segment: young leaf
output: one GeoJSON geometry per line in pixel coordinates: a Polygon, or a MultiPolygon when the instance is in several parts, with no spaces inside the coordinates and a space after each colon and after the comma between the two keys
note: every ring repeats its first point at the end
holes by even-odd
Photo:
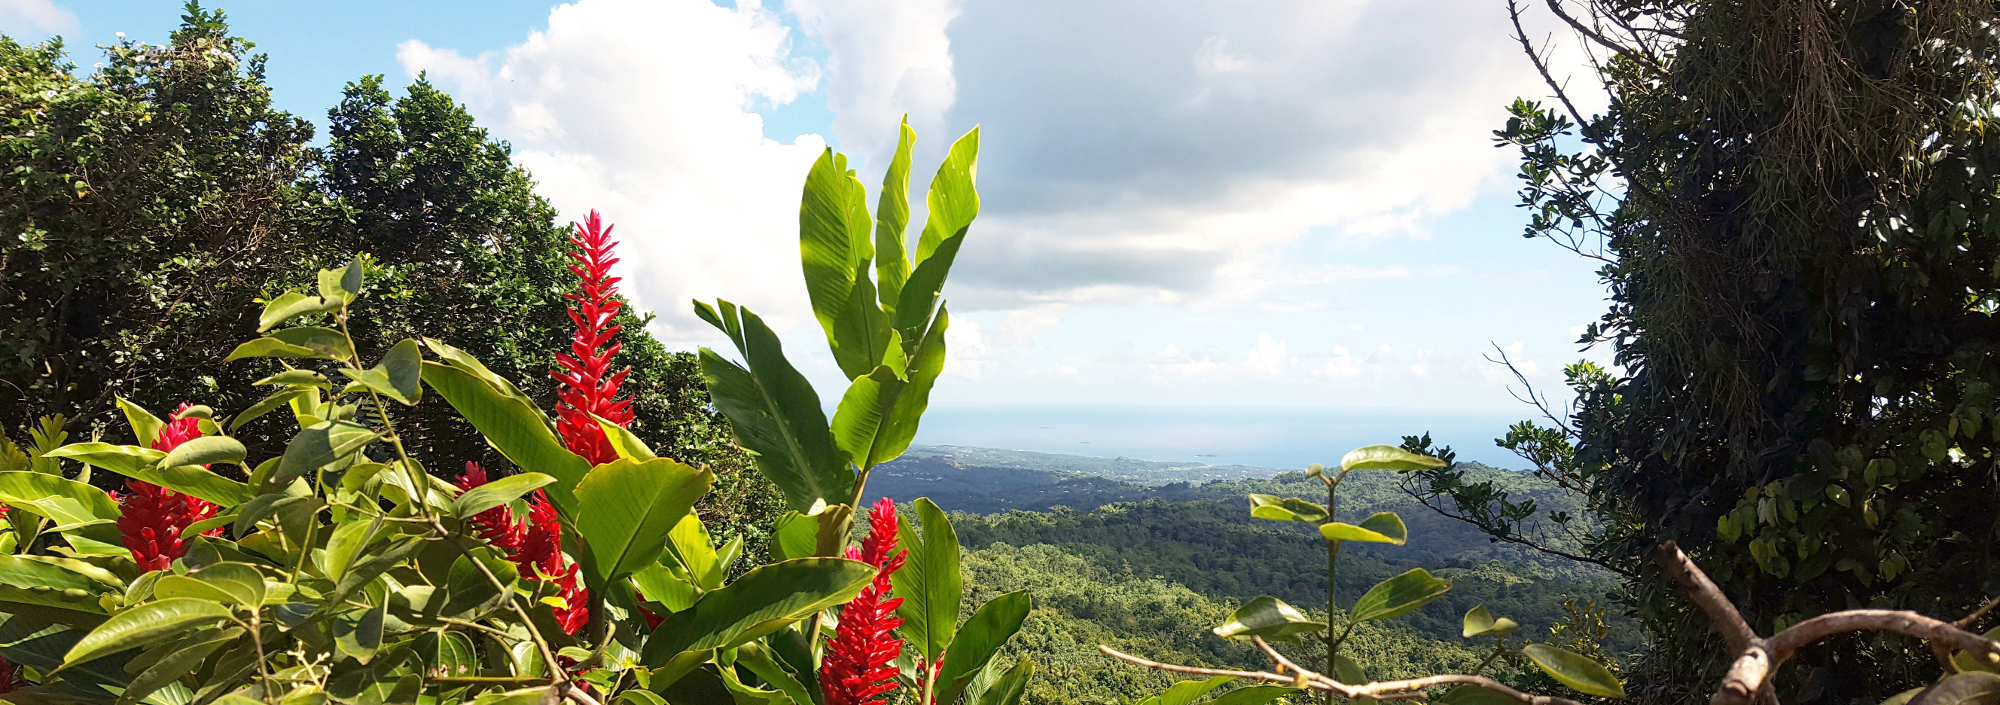
{"type": "MultiPolygon", "coordinates": [[[[896,307],[895,327],[899,330],[923,333],[916,328],[931,318],[943,285],[969,226],[979,213],[980,203],[975,184],[977,154],[979,146],[979,128],[975,127],[952,145],[931,182],[927,196],[929,213],[915,253],[916,268],[900,293],[896,307]]],[[[919,337],[905,333],[906,341],[919,337]]]]}
{"type": "Polygon", "coordinates": [[[870,238],[872,226],[865,202],[865,187],[846,168],[845,157],[828,148],[809,170],[802,194],[799,231],[802,268],[813,310],[825,333],[832,352],[845,377],[850,379],[864,375],[881,363],[888,336],[888,325],[875,301],[875,293],[867,278],[868,266],[874,254],[870,238]],[[851,305],[860,298],[862,306],[851,305]]]}
{"type": "Polygon", "coordinates": [[[982,691],[976,705],[1017,705],[1022,700],[1034,670],[1034,663],[1029,657],[1022,657],[1018,663],[1003,673],[987,688],[982,691]]]}
{"type": "Polygon", "coordinates": [[[905,116],[900,129],[897,148],[886,172],[876,211],[875,264],[879,302],[884,312],[892,316],[905,281],[909,278],[911,268],[906,245],[906,232],[910,215],[908,190],[911,156],[915,135],[905,116]]]}
{"type": "Polygon", "coordinates": [[[1297,522],[1315,525],[1323,523],[1328,517],[1325,508],[1315,503],[1297,498],[1280,498],[1273,495],[1259,494],[1248,494],[1252,518],[1297,522]]]}
{"type": "Polygon", "coordinates": [[[315,351],[306,347],[290,344],[273,337],[263,337],[240,344],[225,357],[225,361],[232,361],[240,359],[259,357],[304,358],[322,357],[315,351]]]}
{"type": "Polygon", "coordinates": [[[340,370],[343,374],[369,388],[405,405],[416,405],[421,399],[421,376],[423,361],[416,340],[404,339],[389,350],[376,367],[359,371],[344,368],[340,370]]]}
{"type": "Polygon", "coordinates": [[[919,498],[914,502],[915,518],[922,524],[920,529],[908,521],[901,522],[899,533],[899,548],[909,551],[905,565],[891,576],[895,595],[904,599],[896,613],[905,621],[901,629],[917,652],[934,663],[952,642],[963,592],[958,538],[945,513],[928,498],[919,498]]]}
{"type": "Polygon", "coordinates": [[[189,598],[168,598],[145,603],[116,614],[82,638],[64,655],[63,669],[113,653],[145,646],[226,620],[230,615],[229,609],[213,601],[189,598]]]}
{"type": "Polygon", "coordinates": [[[1615,698],[1625,698],[1624,686],[1601,664],[1585,656],[1544,644],[1530,644],[1522,648],[1522,653],[1546,673],[1560,682],[1580,692],[1592,695],[1615,698]]]}
{"type": "Polygon", "coordinates": [[[830,427],[837,446],[848,454],[855,464],[865,471],[884,459],[881,454],[883,423],[890,414],[906,384],[888,366],[877,366],[872,372],[855,377],[838,405],[830,427]]]}
{"type": "Polygon", "coordinates": [[[138,446],[150,448],[157,439],[158,431],[164,427],[165,422],[141,407],[122,397],[116,397],[116,402],[135,434],[138,446]]]}
{"type": "Polygon", "coordinates": [[[1357,621],[1380,620],[1400,615],[1416,609],[1440,597],[1450,589],[1450,582],[1432,576],[1422,568],[1417,568],[1386,580],[1374,586],[1355,602],[1350,611],[1351,619],[1357,621]]]}
{"type": "Polygon", "coordinates": [[[232,605],[252,607],[261,606],[265,598],[266,588],[263,576],[255,567],[246,563],[223,562],[207,565],[188,575],[167,575],[160,578],[152,591],[157,598],[190,598],[232,605]]]}
{"type": "Polygon", "coordinates": [[[515,500],[536,489],[555,482],[554,478],[545,474],[529,472],[508,476],[465,491],[454,500],[453,513],[462,519],[472,517],[487,510],[515,500]]]}
{"type": "Polygon", "coordinates": [[[643,659],[644,663],[665,663],[679,653],[734,646],[775,631],[829,607],[847,603],[873,579],[876,568],[860,562],[839,558],[804,558],[778,562],[758,567],[721,589],[704,594],[688,609],[667,615],[645,644],[643,659]]]}
{"type": "Polygon", "coordinates": [[[558,509],[572,516],[577,508],[574,489],[590,469],[588,461],[568,450],[558,438],[541,412],[524,398],[509,394],[456,364],[450,366],[427,362],[423,366],[422,379],[480,431],[490,445],[524,471],[546,474],[557,479],[545,489],[558,509]]]}
{"type": "Polygon", "coordinates": [[[269,334],[270,337],[289,345],[305,348],[312,351],[317,355],[337,360],[352,360],[356,355],[347,337],[340,332],[324,327],[306,326],[280,330],[269,334]]]}
{"type": "Polygon", "coordinates": [[[363,283],[364,269],[360,259],[355,259],[343,268],[328,270],[319,270],[318,277],[319,292],[322,297],[351,303],[359,294],[363,283]]]}
{"type": "Polygon", "coordinates": [[[604,432],[607,439],[620,458],[642,461],[652,460],[657,457],[649,447],[633,433],[624,427],[596,416],[592,415],[604,432]]]}
{"type": "Polygon", "coordinates": [[[1518,625],[1515,621],[1504,617],[1495,619],[1484,605],[1477,605],[1465,614],[1462,621],[1462,637],[1469,638],[1487,634],[1504,635],[1516,629],[1518,625]]]}
{"type": "Polygon", "coordinates": [[[608,582],[655,564],[666,547],[669,531],[683,518],[715,479],[712,472],[698,470],[670,459],[660,458],[643,462],[621,459],[593,468],[575,488],[578,509],[574,516],[574,525],[589,546],[600,581],[608,582]]]}
{"type": "Polygon", "coordinates": [[[262,333],[277,325],[298,317],[341,310],[344,302],[338,299],[331,299],[294,292],[286,292],[268,302],[260,315],[258,332],[262,333]]]}
{"type": "Polygon", "coordinates": [[[1259,596],[1232,613],[1230,621],[1211,630],[1216,634],[1225,638],[1246,639],[1255,636],[1266,640],[1299,643],[1302,635],[1324,631],[1327,627],[1326,623],[1311,620],[1291,605],[1272,596],[1259,596]]]}
{"type": "Polygon", "coordinates": [[[1385,445],[1374,445],[1360,448],[1350,452],[1343,457],[1341,464],[1343,471],[1362,469],[1383,469],[1401,472],[1442,468],[1445,464],[1438,459],[1409,452],[1395,446],[1385,445]]]}
{"type": "Polygon", "coordinates": [[[192,466],[216,464],[237,464],[243,462],[247,455],[247,451],[240,441],[227,436],[205,436],[185,441],[164,456],[159,463],[163,467],[192,466]]]}
{"type": "Polygon", "coordinates": [[[720,300],[720,310],[697,301],[696,314],[730,336],[749,368],[742,367],[703,347],[699,354],[703,377],[718,411],[728,418],[737,443],[752,452],[759,470],[778,487],[793,510],[806,512],[817,503],[838,504],[852,501],[854,477],[842,452],[838,451],[817,394],[807,380],[785,359],[778,337],[755,314],[720,300]]]}
{"type": "Polygon", "coordinates": [[[896,398],[894,407],[885,421],[882,431],[878,432],[879,439],[874,460],[878,463],[894,459],[905,452],[917,433],[922,415],[927,408],[929,394],[946,362],[946,331],[949,325],[949,316],[944,306],[940,306],[935,317],[908,360],[904,374],[908,382],[896,398]]]}
{"type": "Polygon", "coordinates": [[[1380,512],[1371,516],[1359,526],[1336,522],[1327,523],[1320,526],[1320,531],[1325,539],[1340,541],[1358,541],[1404,545],[1407,540],[1407,529],[1399,516],[1391,512],[1380,512]]]}
{"type": "Polygon", "coordinates": [[[289,442],[276,471],[264,478],[262,489],[267,492],[276,491],[289,485],[291,481],[330,463],[362,450],[378,436],[367,426],[347,421],[327,421],[303,429],[289,442]]]}

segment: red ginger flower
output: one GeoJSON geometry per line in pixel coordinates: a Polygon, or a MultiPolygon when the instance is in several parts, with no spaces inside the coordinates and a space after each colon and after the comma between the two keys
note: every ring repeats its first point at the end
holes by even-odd
{"type": "Polygon", "coordinates": [[[888,597],[892,589],[891,575],[905,563],[907,551],[890,554],[896,547],[898,522],[893,502],[884,496],[870,511],[870,533],[859,549],[849,547],[847,557],[878,567],[876,578],[842,609],[835,637],[828,643],[820,677],[826,705],[862,705],[879,702],[878,698],[894,688],[898,669],[889,663],[901,653],[904,642],[893,633],[903,622],[893,614],[903,599],[888,597]]]}
{"type": "MultiPolygon", "coordinates": [[[[545,493],[538,490],[530,502],[527,522],[516,522],[511,509],[503,505],[485,511],[473,517],[470,522],[478,536],[492,544],[514,563],[524,577],[553,582],[568,606],[555,609],[556,620],[566,634],[576,634],[588,621],[588,590],[578,580],[579,566],[567,560],[561,550],[561,528],[556,512],[545,493]]],[[[454,483],[463,491],[488,483],[486,472],[477,463],[467,463],[465,473],[454,483]]]]}
{"type": "Polygon", "coordinates": [[[616,242],[610,240],[612,226],[602,224],[598,213],[593,210],[571,240],[581,251],[568,253],[578,263],[568,267],[581,280],[578,292],[564,296],[576,305],[567,311],[576,327],[569,354],[557,353],[556,358],[561,369],[550,373],[561,385],[557,407],[559,431],[569,449],[596,465],[618,458],[592,414],[624,427],[634,419],[629,400],[615,399],[630,367],[611,373],[609,360],[619,352],[620,344],[614,340],[622,328],[612,322],[624,304],[616,299],[618,277],[610,276],[610,267],[620,260],[612,255],[616,242]]]}
{"type": "Polygon", "coordinates": [[[3,658],[0,658],[0,694],[10,693],[16,689],[19,678],[16,666],[3,658]]]}
{"type": "MultiPolygon", "coordinates": [[[[180,535],[189,525],[213,517],[217,508],[210,502],[135,479],[128,479],[124,495],[113,495],[121,504],[121,515],[117,522],[124,543],[141,569],[147,571],[168,569],[173,561],[184,556],[189,548],[180,535]]],[[[160,429],[152,446],[154,450],[170,452],[180,445],[201,435],[197,418],[180,416],[190,407],[184,403],[177,410],[174,419],[160,429]]],[[[219,535],[223,528],[219,526],[202,533],[209,536],[219,535]]]]}

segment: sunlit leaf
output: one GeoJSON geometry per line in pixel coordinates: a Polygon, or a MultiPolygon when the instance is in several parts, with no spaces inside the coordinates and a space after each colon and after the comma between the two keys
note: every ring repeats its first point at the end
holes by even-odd
{"type": "Polygon", "coordinates": [[[1371,516],[1359,525],[1331,522],[1319,526],[1323,538],[1339,541],[1356,541],[1404,545],[1407,540],[1407,529],[1399,516],[1392,512],[1380,512],[1371,516]]]}
{"type": "Polygon", "coordinates": [[[1416,609],[1444,595],[1451,586],[1449,581],[1436,578],[1423,569],[1418,568],[1388,579],[1374,586],[1355,602],[1350,611],[1351,618],[1356,621],[1380,620],[1400,615],[1416,609]]]}
{"type": "MultiPolygon", "coordinates": [[[[1543,671],[1563,684],[1585,694],[1616,698],[1626,697],[1622,683],[1600,663],[1580,654],[1544,644],[1530,644],[1522,648],[1522,653],[1543,671]]],[[[1992,690],[1992,694],[2000,694],[2000,690],[1992,690]]]]}
{"type": "Polygon", "coordinates": [[[1328,518],[1325,508],[1318,504],[1298,498],[1280,498],[1274,495],[1258,494],[1248,494],[1252,518],[1297,522],[1318,525],[1328,518]]]}
{"type": "Polygon", "coordinates": [[[142,647],[189,631],[221,622],[230,616],[230,610],[217,602],[190,598],[171,598],[145,603],[118,613],[83,637],[64,657],[64,668],[124,650],[142,647]]]}
{"type": "Polygon", "coordinates": [[[1495,619],[1484,605],[1479,605],[1468,611],[1462,619],[1462,637],[1469,638],[1486,634],[1503,635],[1511,632],[1519,626],[1515,621],[1504,617],[1495,619]]]}
{"type": "Polygon", "coordinates": [[[1232,613],[1230,621],[1211,630],[1216,634],[1225,638],[1246,639],[1253,637],[1262,637],[1267,641],[1299,643],[1303,635],[1324,631],[1327,627],[1326,623],[1312,620],[1295,608],[1281,600],[1270,596],[1261,596],[1253,599],[1232,613]]]}
{"type": "Polygon", "coordinates": [[[1361,469],[1379,469],[1403,472],[1418,470],[1435,469],[1444,467],[1445,463],[1438,459],[1409,452],[1395,446],[1385,445],[1375,445],[1364,447],[1351,451],[1342,458],[1341,465],[1343,471],[1361,469]]]}

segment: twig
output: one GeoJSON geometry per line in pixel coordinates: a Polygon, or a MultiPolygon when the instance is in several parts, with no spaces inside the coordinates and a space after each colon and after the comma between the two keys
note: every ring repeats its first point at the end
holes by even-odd
{"type": "Polygon", "coordinates": [[[1758,640],[1757,635],[1717,586],[1678,547],[1676,542],[1670,540],[1660,544],[1659,560],[1672,578],[1683,587],[1702,610],[1713,620],[1716,631],[1723,637],[1731,650],[1740,653],[1758,640]]]}
{"type": "MultiPolygon", "coordinates": [[[[1447,685],[1474,685],[1531,705],[1582,705],[1576,701],[1554,696],[1533,695],[1517,691],[1487,677],[1455,674],[1437,675],[1420,678],[1394,681],[1379,681],[1362,684],[1343,684],[1319,674],[1299,667],[1257,639],[1260,647],[1280,665],[1304,676],[1310,689],[1328,691],[1347,698],[1373,698],[1379,700],[1415,699],[1424,697],[1423,689],[1447,685]]],[[[1228,676],[1286,684],[1298,684],[1298,678],[1277,673],[1215,669],[1163,663],[1124,653],[1105,645],[1099,645],[1100,652],[1117,659],[1152,669],[1196,675],[1228,676]]]]}
{"type": "Polygon", "coordinates": [[[1655,71],[1665,74],[1665,67],[1652,57],[1613,41],[1575,19],[1562,9],[1560,0],[1547,0],[1546,4],[1552,12],[1578,32],[1594,42],[1599,44],[1622,56],[1642,64],[1655,71]]]}

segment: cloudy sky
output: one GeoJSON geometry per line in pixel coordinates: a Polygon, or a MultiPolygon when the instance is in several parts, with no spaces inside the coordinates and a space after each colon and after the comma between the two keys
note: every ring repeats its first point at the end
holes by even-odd
{"type": "MultiPolygon", "coordinates": [[[[904,114],[918,133],[917,188],[954,137],[981,128],[979,184],[983,206],[946,293],[954,313],[950,368],[933,401],[951,407],[1012,406],[1452,410],[1521,417],[1504,370],[1482,359],[1495,346],[1508,350],[1539,385],[1556,385],[1562,363],[1606,352],[1577,350],[1576,332],[1606,307],[1591,265],[1544,243],[1521,239],[1511,153],[1490,143],[1508,100],[1547,94],[1512,38],[1499,0],[767,0],[635,0],[297,3],[211,0],[270,58],[269,75],[281,107],[321,123],[344,83],[373,72],[404,82],[424,71],[505,140],[567,218],[596,208],[620,226],[630,295],[660,316],[654,333],[677,347],[715,343],[687,301],[720,297],[749,305],[786,329],[787,347],[829,395],[842,384],[811,318],[796,260],[796,212],[803,173],[826,145],[850,154],[873,191],[904,114]]],[[[161,42],[178,21],[178,1],[0,0],[0,31],[25,40],[61,34],[83,67],[120,31],[139,41],[161,42]]]]}

